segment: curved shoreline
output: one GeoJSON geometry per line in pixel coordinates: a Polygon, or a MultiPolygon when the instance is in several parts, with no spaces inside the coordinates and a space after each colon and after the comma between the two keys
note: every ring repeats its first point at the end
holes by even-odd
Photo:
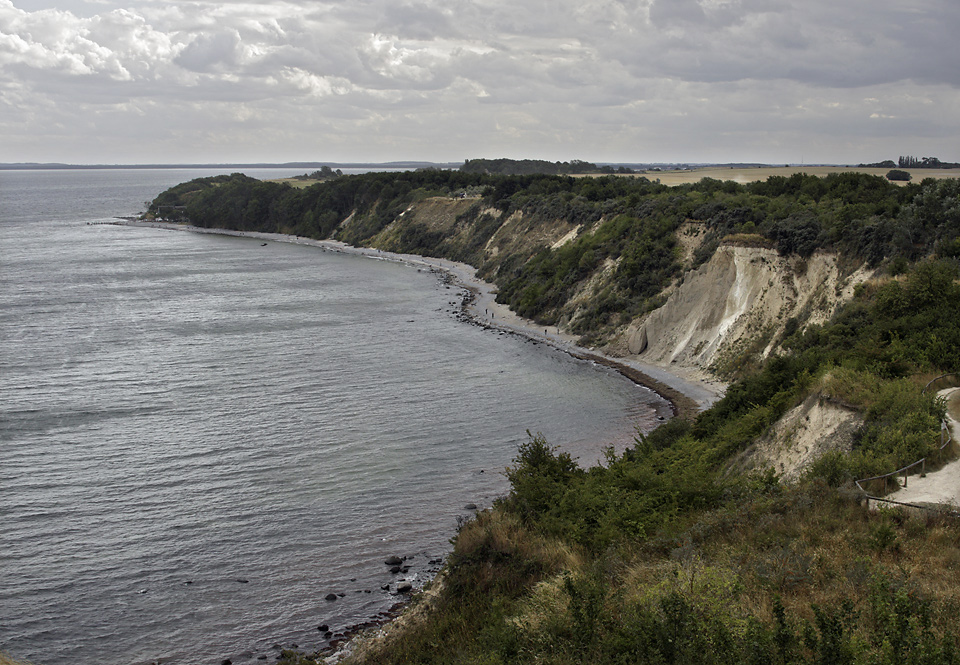
{"type": "MultiPolygon", "coordinates": [[[[373,248],[355,247],[335,240],[319,240],[284,234],[236,231],[227,229],[211,229],[167,222],[151,222],[118,217],[117,225],[247,238],[264,242],[281,242],[318,248],[322,250],[403,264],[445,274],[452,284],[466,292],[460,305],[461,317],[479,326],[521,336],[532,341],[546,344],[575,358],[610,368],[634,383],[654,392],[670,404],[674,416],[690,418],[711,405],[719,398],[720,392],[708,384],[682,378],[662,368],[623,358],[613,358],[598,351],[578,346],[574,336],[562,333],[556,328],[550,329],[518,316],[506,306],[495,301],[496,286],[478,278],[474,266],[445,259],[387,252],[373,248]]],[[[408,596],[383,613],[345,629],[317,655],[328,663],[336,663],[351,654],[357,635],[368,634],[382,637],[386,625],[402,630],[402,618],[409,605],[408,596]]]]}
{"type": "Polygon", "coordinates": [[[497,287],[477,277],[475,267],[447,259],[382,251],[374,248],[358,247],[334,240],[319,240],[286,234],[213,229],[169,222],[144,221],[128,218],[118,218],[118,225],[238,237],[309,246],[329,251],[406,264],[444,272],[451,276],[457,286],[467,290],[471,295],[460,304],[463,314],[478,325],[523,336],[533,341],[547,344],[576,358],[593,362],[611,368],[638,385],[648,388],[670,403],[675,416],[690,418],[708,408],[723,395],[723,386],[693,379],[684,378],[665,368],[625,358],[614,358],[594,349],[581,347],[576,344],[576,337],[538,324],[515,314],[505,305],[496,302],[497,287]]]}

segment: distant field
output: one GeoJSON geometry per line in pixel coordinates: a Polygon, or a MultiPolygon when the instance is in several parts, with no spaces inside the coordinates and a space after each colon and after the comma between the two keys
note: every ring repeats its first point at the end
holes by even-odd
{"type": "MultiPolygon", "coordinates": [[[[886,176],[891,168],[864,168],[837,166],[790,166],[780,167],[764,166],[762,167],[708,167],[678,171],[646,171],[638,174],[653,180],[659,179],[661,183],[670,186],[697,182],[704,178],[711,178],[724,181],[731,180],[742,184],[763,180],[775,175],[788,177],[796,173],[802,173],[822,177],[832,173],[857,172],[886,176]]],[[[898,169],[908,171],[912,177],[912,182],[918,182],[926,178],[942,179],[949,178],[960,178],[960,169],[898,169]]],[[[317,180],[300,180],[292,178],[271,179],[271,181],[286,183],[296,188],[303,188],[315,184],[317,180]]],[[[604,174],[588,174],[588,176],[573,176],[576,177],[599,177],[604,174]]],[[[895,184],[906,184],[901,181],[895,184]]]]}
{"type": "Polygon", "coordinates": [[[295,188],[300,189],[308,187],[322,181],[311,179],[283,178],[278,178],[276,179],[268,179],[269,182],[285,183],[290,185],[295,188]]]}
{"type": "MultiPolygon", "coordinates": [[[[742,184],[766,179],[774,175],[788,177],[796,173],[802,173],[822,177],[833,173],[856,172],[885,176],[892,169],[886,168],[865,168],[834,166],[801,166],[769,167],[765,166],[751,168],[743,167],[711,167],[682,171],[647,171],[642,175],[652,180],[659,179],[661,183],[671,186],[697,182],[705,177],[720,180],[732,180],[742,184]]],[[[918,182],[926,178],[960,178],[960,169],[900,169],[910,173],[914,182],[918,182]]]]}

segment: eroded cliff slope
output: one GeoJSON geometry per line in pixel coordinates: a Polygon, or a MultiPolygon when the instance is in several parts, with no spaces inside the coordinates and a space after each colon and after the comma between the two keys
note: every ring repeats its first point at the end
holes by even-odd
{"type": "Polygon", "coordinates": [[[825,322],[853,293],[854,287],[869,276],[869,271],[859,270],[844,276],[835,253],[818,252],[806,259],[795,256],[783,257],[772,248],[721,245],[707,263],[684,275],[681,283],[673,289],[663,306],[630,324],[612,346],[622,354],[665,367],[707,370],[726,376],[752,358],[757,360],[765,358],[774,350],[776,341],[804,324],[825,322]]]}

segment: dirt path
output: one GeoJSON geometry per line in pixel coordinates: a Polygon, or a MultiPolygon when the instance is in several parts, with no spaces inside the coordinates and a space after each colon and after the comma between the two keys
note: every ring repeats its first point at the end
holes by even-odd
{"type": "MultiPolygon", "coordinates": [[[[960,459],[949,463],[937,471],[927,473],[925,477],[909,476],[908,486],[889,496],[897,501],[919,504],[929,503],[948,504],[960,507],[960,459]]],[[[954,437],[960,436],[960,388],[948,388],[937,393],[947,399],[947,419],[954,437]]]]}

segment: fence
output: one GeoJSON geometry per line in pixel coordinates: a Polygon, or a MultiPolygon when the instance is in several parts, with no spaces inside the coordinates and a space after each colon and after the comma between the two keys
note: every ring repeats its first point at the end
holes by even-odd
{"type": "MultiPolygon", "coordinates": [[[[856,486],[865,494],[868,505],[870,500],[923,509],[930,509],[928,507],[911,504],[873,495],[865,489],[862,483],[869,483],[883,480],[882,494],[886,494],[889,489],[890,480],[893,479],[897,489],[908,487],[908,478],[910,470],[920,466],[920,477],[924,477],[926,473],[926,463],[929,458],[925,457],[909,465],[885,474],[855,481],[856,486]],[[903,480],[901,487],[899,477],[902,473],[903,480]]],[[[936,452],[937,459],[930,462],[942,463],[945,449],[954,441],[946,420],[941,420],[940,446],[936,452]]],[[[960,377],[960,374],[952,373],[939,376],[927,383],[922,392],[925,393],[933,384],[949,377],[960,377]]]]}

